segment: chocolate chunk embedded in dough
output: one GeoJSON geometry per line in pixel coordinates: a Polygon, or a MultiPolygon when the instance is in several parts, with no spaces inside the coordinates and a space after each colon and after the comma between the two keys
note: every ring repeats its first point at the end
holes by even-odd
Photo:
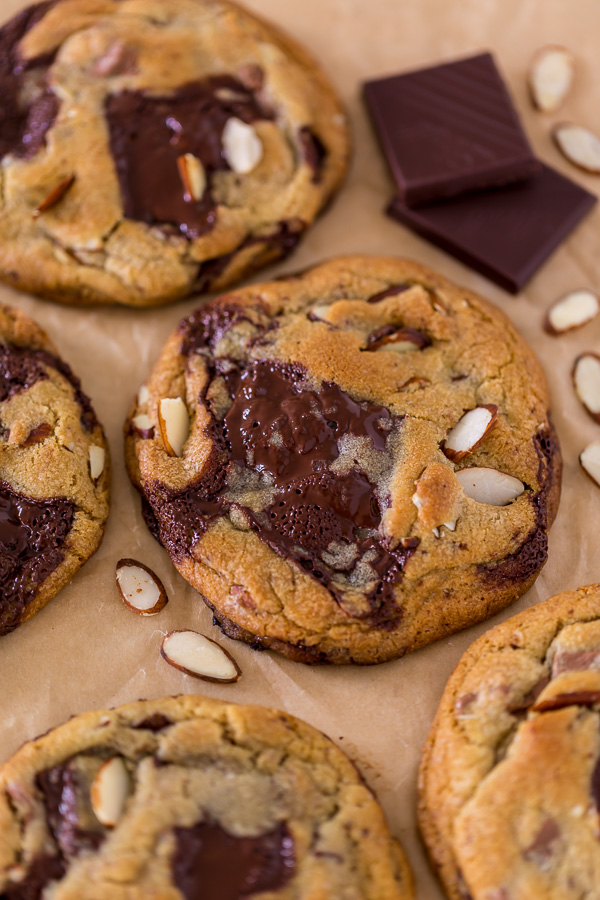
{"type": "Polygon", "coordinates": [[[257,837],[239,837],[229,834],[217,824],[204,822],[191,827],[175,829],[176,849],[172,862],[174,883],[187,900],[237,900],[267,891],[275,891],[283,888],[294,872],[294,841],[284,824],[268,833],[257,837]]]}

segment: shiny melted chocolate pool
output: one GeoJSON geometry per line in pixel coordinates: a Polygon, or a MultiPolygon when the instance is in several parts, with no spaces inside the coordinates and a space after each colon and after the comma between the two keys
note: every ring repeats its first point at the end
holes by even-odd
{"type": "Polygon", "coordinates": [[[35,500],[24,496],[13,490],[9,484],[0,481],[0,634],[5,634],[15,629],[20,623],[23,612],[36,596],[39,587],[64,559],[67,540],[75,515],[74,505],[65,498],[53,498],[46,500],[35,500]]]}
{"type": "Polygon", "coordinates": [[[380,628],[395,628],[402,613],[394,602],[393,587],[401,578],[405,562],[417,545],[416,538],[392,548],[381,533],[382,515],[390,500],[385,486],[393,461],[391,446],[401,426],[401,417],[395,417],[384,407],[355,399],[332,382],[313,383],[303,367],[275,360],[239,361],[212,357],[211,351],[224,334],[244,318],[240,310],[209,307],[183,323],[182,353],[207,355],[212,376],[203,399],[212,414],[210,430],[214,450],[200,480],[177,494],[160,486],[148,495],[152,508],[147,517],[151,528],[176,559],[189,554],[212,520],[224,514],[244,523],[282,557],[291,559],[328,589],[342,606],[350,604],[352,615],[365,618],[380,628]],[[225,404],[211,402],[215,395],[228,398],[225,404]]]}

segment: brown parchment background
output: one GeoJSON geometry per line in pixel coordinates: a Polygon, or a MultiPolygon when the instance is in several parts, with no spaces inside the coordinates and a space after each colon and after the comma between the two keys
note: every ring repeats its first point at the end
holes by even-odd
{"type": "MultiPolygon", "coordinates": [[[[353,757],[382,802],[394,834],[402,840],[415,871],[419,899],[441,900],[442,894],[428,868],[415,826],[416,776],[419,754],[447,678],[465,648],[494,622],[565,589],[600,580],[600,491],[581,471],[576,458],[588,441],[600,437],[600,428],[586,415],[573,394],[570,373],[574,357],[584,350],[600,350],[600,318],[579,331],[554,339],[542,331],[543,312],[564,292],[583,286],[600,289],[600,209],[596,209],[549,261],[520,296],[514,298],[382,214],[393,188],[360,99],[361,81],[491,48],[496,55],[538,156],[595,192],[600,192],[600,176],[586,176],[563,160],[548,136],[552,123],[570,119],[600,131],[599,0],[369,0],[247,0],[247,5],[276,22],[309,47],[322,62],[349,107],[356,149],[350,176],[340,196],[290,259],[255,278],[262,281],[344,252],[397,254],[413,257],[489,298],[510,316],[539,354],[548,376],[565,463],[563,498],[551,536],[549,561],[533,589],[502,616],[400,660],[373,668],[308,668],[268,653],[258,653],[220,636],[199,596],[182,580],[144,526],[137,497],[126,477],[122,456],[121,426],[131,399],[176,322],[199,304],[197,298],[157,311],[89,310],[61,307],[0,287],[0,302],[15,304],[37,319],[82,380],[108,433],[113,459],[113,505],[102,547],[70,584],[33,620],[0,642],[0,762],[7,758],[22,742],[84,710],[180,692],[202,693],[228,700],[279,706],[326,732],[353,757]],[[218,686],[191,679],[166,665],[159,655],[161,635],[171,629],[187,627],[201,630],[226,644],[240,664],[244,675],[238,684],[218,686]],[[525,76],[531,54],[544,43],[565,43],[577,57],[576,85],[563,110],[551,117],[534,112],[528,99],[525,76]],[[153,567],[164,581],[171,600],[160,616],[144,619],[129,611],[116,596],[114,565],[120,557],[136,557],[153,567]]],[[[22,0],[0,0],[2,20],[27,4],[22,0]]]]}

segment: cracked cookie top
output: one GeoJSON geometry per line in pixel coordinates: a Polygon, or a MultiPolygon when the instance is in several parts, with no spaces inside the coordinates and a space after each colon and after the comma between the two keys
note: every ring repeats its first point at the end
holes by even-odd
{"type": "Polygon", "coordinates": [[[342,895],[362,900],[412,900],[411,875],[399,845],[390,835],[381,809],[351,761],[325,736],[292,716],[255,706],[242,707],[201,697],[188,696],[133,703],[116,709],[83,714],[25,746],[0,769],[0,893],[9,900],[52,896],[54,900],[134,900],[147,897],[193,900],[238,900],[242,897],[338,900],[342,895]]]}
{"type": "Polygon", "coordinates": [[[309,56],[287,37],[226,0],[47,0],[24,10],[0,29],[0,83],[3,99],[0,120],[1,199],[0,204],[0,277],[13,285],[63,302],[156,305],[199,291],[223,287],[252,270],[289,253],[344,177],[348,147],[346,119],[332,88],[309,56]]]}
{"type": "Polygon", "coordinates": [[[531,351],[504,316],[485,301],[413,263],[390,259],[352,257],[337,259],[303,274],[225,294],[180,323],[139,395],[126,428],[129,473],[144,495],[146,519],[182,574],[204,595],[226,633],[309,662],[374,662],[389,659],[482,618],[515,599],[531,585],[547,556],[547,529],[554,515],[559,492],[560,456],[548,415],[548,398],[543,375],[531,351]]]}
{"type": "Polygon", "coordinates": [[[108,513],[109,471],[106,439],[88,398],[82,391],[79,380],[59,357],[46,335],[35,323],[15,309],[0,306],[0,634],[6,634],[31,617],[63,587],[99,545],[108,513]]]}
{"type": "Polygon", "coordinates": [[[600,585],[596,584],[558,595],[497,626],[473,644],[462,659],[447,686],[424,753],[420,779],[422,832],[451,900],[568,900],[596,896],[600,847],[598,825],[600,802],[600,585]]]}

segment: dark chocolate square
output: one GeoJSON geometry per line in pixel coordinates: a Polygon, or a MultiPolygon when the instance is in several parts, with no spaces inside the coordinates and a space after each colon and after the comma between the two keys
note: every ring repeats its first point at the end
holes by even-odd
{"type": "Polygon", "coordinates": [[[541,174],[532,179],[497,190],[467,195],[423,207],[417,210],[409,208],[396,197],[387,209],[389,214],[416,232],[512,293],[516,294],[597,202],[595,196],[543,163],[541,174]]]}
{"type": "Polygon", "coordinates": [[[474,57],[369,82],[364,85],[364,95],[402,200],[410,207],[531,177],[539,171],[539,164],[532,151],[508,92],[491,55],[485,53],[474,57]]]}

